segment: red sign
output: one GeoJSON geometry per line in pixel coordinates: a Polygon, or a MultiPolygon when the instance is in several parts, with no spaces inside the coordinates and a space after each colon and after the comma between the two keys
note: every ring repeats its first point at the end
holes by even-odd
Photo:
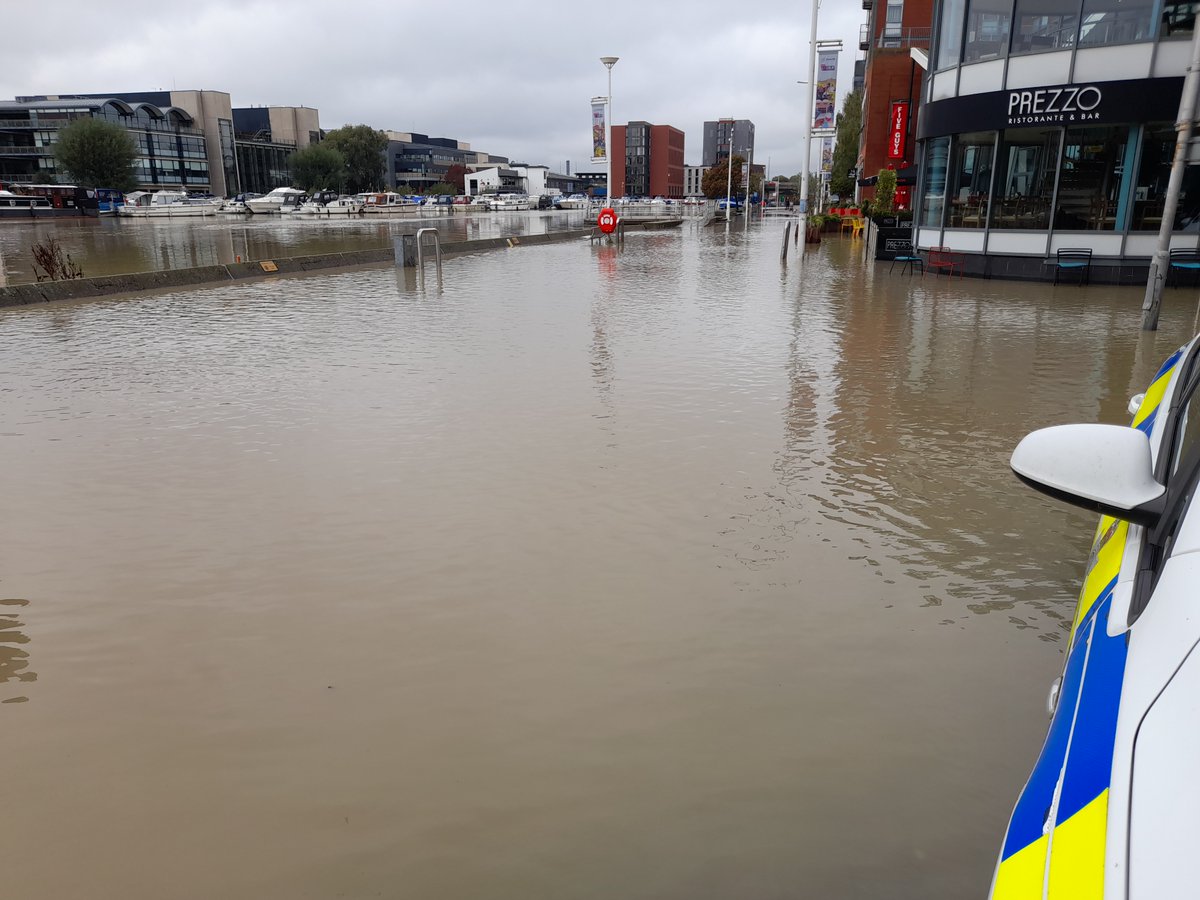
{"type": "Polygon", "coordinates": [[[905,159],[908,124],[909,105],[907,101],[898,101],[891,104],[890,127],[887,158],[892,159],[905,159]]]}
{"type": "Polygon", "coordinates": [[[597,222],[598,226],[603,233],[610,234],[616,229],[617,221],[617,217],[615,211],[611,208],[603,208],[599,214],[597,222]]]}

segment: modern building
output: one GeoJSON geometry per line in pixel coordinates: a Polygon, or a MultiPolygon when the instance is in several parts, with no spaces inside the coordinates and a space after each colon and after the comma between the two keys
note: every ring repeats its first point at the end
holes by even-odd
{"type": "Polygon", "coordinates": [[[53,146],[59,129],[80,116],[98,117],[122,126],[131,134],[138,151],[134,175],[139,188],[152,190],[170,188],[228,196],[247,190],[263,191],[287,183],[286,156],[320,136],[317,110],[303,107],[267,107],[233,110],[228,92],[189,90],[27,96],[0,105],[0,182],[32,182],[36,177],[66,179],[54,166],[53,146]],[[240,176],[244,167],[248,178],[240,176]]]}
{"type": "Polygon", "coordinates": [[[587,185],[584,179],[574,176],[551,172],[547,166],[514,163],[507,166],[501,166],[478,170],[465,176],[465,192],[472,196],[484,193],[520,193],[535,197],[556,192],[568,195],[586,190],[587,185]]]}
{"type": "Polygon", "coordinates": [[[461,165],[471,170],[477,170],[509,165],[509,158],[472,150],[469,143],[449,138],[432,138],[425,134],[388,131],[389,143],[385,152],[387,160],[386,176],[389,187],[414,192],[423,192],[434,184],[444,181],[447,170],[453,165],[461,165]]]}
{"type": "Polygon", "coordinates": [[[880,170],[893,169],[899,174],[895,202],[898,208],[908,209],[912,203],[911,193],[916,182],[916,123],[919,118],[925,70],[919,60],[928,58],[934,0],[864,0],[863,6],[870,10],[867,22],[860,33],[860,50],[864,51],[862,129],[856,166],[860,179],[860,193],[863,198],[873,197],[875,180],[880,170]]]}
{"type": "Polygon", "coordinates": [[[680,198],[684,197],[684,132],[672,126],[636,121],[623,125],[615,125],[611,127],[612,159],[612,196],[680,198]],[[617,148],[623,148],[625,153],[615,152],[617,148]]]}
{"type": "Polygon", "coordinates": [[[704,196],[702,182],[704,174],[710,167],[700,166],[685,166],[684,171],[684,197],[700,197],[704,196]]]}
{"type": "Polygon", "coordinates": [[[751,120],[726,118],[715,121],[705,121],[703,128],[703,151],[702,162],[705,167],[710,167],[730,155],[731,149],[733,155],[737,155],[748,161],[753,158],[755,128],[751,120]]]}
{"type": "Polygon", "coordinates": [[[168,187],[197,191],[210,191],[213,185],[206,136],[191,114],[183,109],[169,105],[162,107],[147,102],[131,103],[116,97],[97,99],[44,97],[0,102],[0,184],[26,184],[36,182],[64,182],[68,179],[55,166],[54,148],[59,130],[78,118],[95,118],[120,125],[128,131],[138,151],[134,173],[139,187],[154,189],[168,187]]]}
{"type": "MultiPolygon", "coordinates": [[[[1045,278],[1046,262],[1061,248],[1085,247],[1093,250],[1092,279],[1144,284],[1148,260],[1156,245],[1176,139],[1174,127],[1195,24],[1194,3],[1159,0],[946,0],[937,4],[931,70],[925,86],[926,103],[918,128],[922,159],[915,237],[921,247],[945,246],[967,253],[967,272],[1013,278],[1045,278]]],[[[1172,246],[1196,248],[1200,230],[1200,169],[1188,166],[1173,226],[1172,246]]]]}
{"type": "Polygon", "coordinates": [[[250,107],[232,109],[239,191],[261,193],[292,184],[287,161],[291,154],[321,140],[318,110],[306,107],[250,107]]]}

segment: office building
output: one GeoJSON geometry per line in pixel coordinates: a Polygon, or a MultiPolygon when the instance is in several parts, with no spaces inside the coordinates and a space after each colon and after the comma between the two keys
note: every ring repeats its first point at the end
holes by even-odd
{"type": "Polygon", "coordinates": [[[680,198],[684,197],[684,132],[672,126],[637,121],[622,125],[615,125],[611,127],[612,159],[612,197],[649,197],[680,198]]]}
{"type": "Polygon", "coordinates": [[[291,154],[321,140],[318,110],[306,107],[250,107],[232,109],[240,192],[263,193],[292,184],[287,160],[291,154]]]}
{"type": "Polygon", "coordinates": [[[748,161],[753,158],[755,128],[751,120],[727,118],[714,121],[705,121],[703,128],[703,149],[702,164],[706,167],[711,167],[728,156],[732,147],[732,154],[748,161]]]}
{"type": "MultiPolygon", "coordinates": [[[[1156,247],[1176,139],[1175,125],[1196,17],[1193,2],[1134,0],[1119,4],[1105,0],[949,0],[937,4],[930,76],[926,79],[926,104],[916,132],[923,150],[919,201],[916,205],[916,240],[921,247],[945,246],[967,253],[967,272],[1014,278],[1045,278],[1045,262],[1060,248],[1086,247],[1094,252],[1091,279],[1144,284],[1148,259],[1156,247]]],[[[1200,168],[1188,167],[1173,224],[1173,246],[1195,247],[1200,230],[1200,168]]]]}

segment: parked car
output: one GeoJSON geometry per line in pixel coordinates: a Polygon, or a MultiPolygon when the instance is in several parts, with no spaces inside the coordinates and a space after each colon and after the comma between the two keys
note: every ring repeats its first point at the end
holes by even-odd
{"type": "Polygon", "coordinates": [[[1200,511],[1189,508],[1200,478],[1200,336],[1166,359],[1146,391],[1129,401],[1133,425],[1078,424],[1039,429],[1022,440],[1012,455],[1011,468],[1023,482],[1061,501],[1101,513],[1069,637],[1063,673],[1051,688],[1048,705],[1052,718],[1041,754],[1016,804],[1005,835],[992,884],[992,898],[1097,897],[1113,900],[1194,896],[1200,879],[1200,651],[1197,587],[1200,582],[1200,511]]]}
{"type": "Polygon", "coordinates": [[[716,207],[720,210],[725,210],[727,205],[731,208],[736,210],[742,208],[742,201],[736,198],[732,198],[727,201],[726,198],[720,198],[716,207]]]}

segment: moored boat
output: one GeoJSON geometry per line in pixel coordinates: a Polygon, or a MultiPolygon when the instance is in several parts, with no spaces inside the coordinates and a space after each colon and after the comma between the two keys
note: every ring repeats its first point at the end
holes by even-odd
{"type": "Polygon", "coordinates": [[[305,195],[303,191],[289,187],[281,187],[273,190],[264,196],[246,200],[245,204],[250,211],[256,214],[267,214],[283,212],[285,207],[294,210],[305,195]]]}
{"type": "Polygon", "coordinates": [[[588,199],[584,194],[573,194],[568,197],[558,199],[556,206],[560,209],[587,209],[589,204],[588,199]]]}
{"type": "Polygon", "coordinates": [[[367,214],[386,215],[415,214],[420,208],[420,204],[394,192],[379,192],[375,193],[363,193],[356,196],[362,203],[362,211],[367,214]]]}
{"type": "Polygon", "coordinates": [[[117,211],[121,217],[159,218],[197,217],[214,215],[218,206],[209,198],[192,198],[182,191],[160,190],[155,192],[135,191],[126,195],[124,204],[117,211]]]}

